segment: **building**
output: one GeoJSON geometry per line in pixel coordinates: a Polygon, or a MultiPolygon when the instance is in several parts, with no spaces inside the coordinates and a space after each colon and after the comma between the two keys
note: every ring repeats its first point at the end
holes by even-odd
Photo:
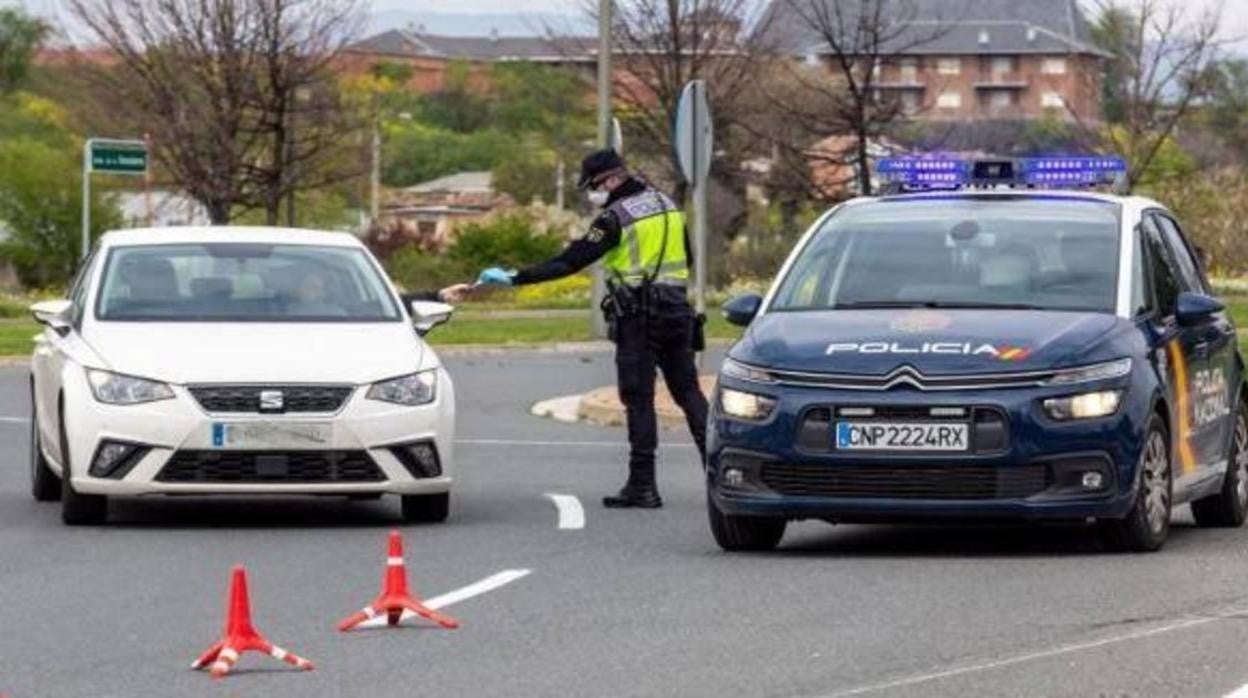
{"type": "MultiPolygon", "coordinates": [[[[1028,120],[1047,117],[1099,122],[1102,62],[1109,55],[1092,45],[1089,26],[1076,0],[896,0],[892,9],[901,15],[882,33],[884,37],[875,56],[882,59],[872,67],[874,87],[881,97],[892,98],[912,118],[941,121],[1028,120]]],[[[773,0],[763,25],[768,38],[783,53],[813,66],[829,62],[835,54],[823,35],[801,16],[809,17],[811,3],[838,0],[773,0]]]]}
{"type": "Polygon", "coordinates": [[[382,209],[375,235],[385,238],[412,242],[428,250],[444,250],[453,238],[456,227],[464,223],[480,221],[498,209],[514,206],[515,202],[510,196],[494,191],[491,172],[462,172],[390,192],[382,209]]]}

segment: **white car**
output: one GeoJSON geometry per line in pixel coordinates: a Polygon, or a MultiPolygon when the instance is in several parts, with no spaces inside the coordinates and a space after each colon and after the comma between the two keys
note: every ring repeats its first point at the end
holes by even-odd
{"type": "Polygon", "coordinates": [[[60,498],[66,524],[104,523],[110,498],[155,495],[344,495],[361,499],[400,494],[404,520],[437,522],[447,518],[453,459],[454,395],[450,377],[421,335],[450,318],[451,306],[416,300],[406,309],[375,258],[350,235],[291,229],[232,227],[125,230],[106,234],[73,282],[69,299],[39,303],[31,311],[45,328],[36,341],[32,364],[31,468],[33,496],[42,502],[60,498]]]}

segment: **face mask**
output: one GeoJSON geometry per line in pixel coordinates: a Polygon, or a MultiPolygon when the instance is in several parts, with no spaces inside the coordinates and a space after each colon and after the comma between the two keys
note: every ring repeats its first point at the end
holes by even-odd
{"type": "Polygon", "coordinates": [[[600,207],[604,206],[606,204],[610,194],[604,190],[589,190],[587,193],[587,197],[590,203],[595,206],[600,207]]]}

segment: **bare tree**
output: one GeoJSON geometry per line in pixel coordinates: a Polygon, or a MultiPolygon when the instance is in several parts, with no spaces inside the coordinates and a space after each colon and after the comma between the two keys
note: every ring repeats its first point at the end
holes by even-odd
{"type": "MultiPolygon", "coordinates": [[[[1106,112],[1112,123],[1103,131],[1108,146],[1128,161],[1127,184],[1131,189],[1137,185],[1197,102],[1212,89],[1216,81],[1213,69],[1219,56],[1222,43],[1218,38],[1222,9],[1220,3],[1199,13],[1180,0],[1135,0],[1129,4],[1118,0],[1101,0],[1093,34],[1098,44],[1112,56],[1107,63],[1106,112]]],[[[1066,107],[1085,129],[1100,129],[1096,115],[1080,114],[1069,103],[1066,107]]]]}
{"type": "MultiPolygon", "coordinates": [[[[705,79],[717,128],[717,148],[727,144],[728,127],[749,117],[741,97],[762,72],[768,54],[760,24],[764,19],[755,0],[620,0],[615,3],[611,37],[614,50],[615,97],[627,127],[658,154],[672,153],[672,126],[680,93],[688,80],[705,79]]],[[[585,2],[585,15],[597,19],[597,3],[585,2]]]]}
{"type": "Polygon", "coordinates": [[[152,134],[156,160],[174,181],[205,206],[213,223],[227,223],[235,212],[253,207],[265,208],[274,223],[283,195],[317,184],[309,162],[325,157],[330,142],[319,134],[320,120],[295,121],[301,107],[297,95],[311,95],[316,106],[328,84],[323,71],[349,37],[349,27],[356,0],[67,0],[72,13],[117,60],[94,69],[97,93],[137,131],[152,134]],[[306,126],[316,134],[306,136],[301,130],[306,126]]]}
{"type": "Polygon", "coordinates": [[[871,194],[872,186],[869,161],[871,143],[886,135],[894,125],[924,105],[905,105],[901,99],[883,94],[880,83],[880,70],[894,65],[949,33],[960,14],[958,1],[948,2],[943,15],[922,14],[916,0],[776,0],[775,12],[786,14],[785,24],[803,27],[818,43],[804,48],[810,58],[806,64],[788,62],[789,79],[776,83],[786,90],[803,92],[806,97],[773,99],[782,111],[790,132],[803,133],[806,137],[780,146],[804,151],[808,163],[849,168],[861,194],[871,194]],[[831,136],[850,136],[848,147],[809,149],[809,144],[831,136]]]}
{"type": "Polygon", "coordinates": [[[347,134],[365,127],[354,111],[345,106],[332,66],[342,52],[358,35],[363,21],[357,0],[253,0],[260,34],[258,86],[253,92],[256,133],[265,143],[260,156],[250,161],[247,174],[251,181],[252,205],[265,210],[268,224],[277,224],[282,200],[287,202],[287,225],[295,225],[294,197],[301,191],[314,190],[360,176],[364,170],[362,159],[341,157],[347,134]],[[343,168],[342,162],[357,164],[343,168]]]}

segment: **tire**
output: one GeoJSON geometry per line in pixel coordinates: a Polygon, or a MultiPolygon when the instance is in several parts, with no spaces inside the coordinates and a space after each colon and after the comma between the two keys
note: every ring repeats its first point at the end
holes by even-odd
{"type": "Polygon", "coordinates": [[[1152,552],[1161,549],[1168,536],[1172,505],[1173,475],[1170,442],[1166,428],[1159,415],[1153,414],[1149,421],[1137,471],[1139,480],[1136,500],[1124,519],[1098,521],[1105,543],[1114,550],[1136,552],[1152,552]]]}
{"type": "Polygon", "coordinates": [[[1235,414],[1234,429],[1230,442],[1227,460],[1227,469],[1220,492],[1193,502],[1191,508],[1197,524],[1204,527],[1240,527],[1248,516],[1248,406],[1241,402],[1235,414]]]}
{"type": "Polygon", "coordinates": [[[783,536],[787,523],[784,518],[770,517],[741,516],[725,514],[717,506],[708,491],[707,506],[711,531],[718,545],[727,552],[748,551],[769,551],[776,548],[783,536]]]}
{"type": "Polygon", "coordinates": [[[108,509],[107,497],[100,495],[87,495],[76,493],[71,485],[71,464],[69,456],[68,441],[64,426],[63,405],[60,412],[60,438],[64,477],[61,488],[62,520],[64,524],[72,526],[100,525],[106,522],[108,509]]]}
{"type": "Polygon", "coordinates": [[[446,521],[449,515],[450,493],[445,493],[426,495],[401,495],[401,501],[402,517],[405,522],[414,523],[440,523],[446,521]]]}
{"type": "Polygon", "coordinates": [[[31,428],[29,441],[32,497],[37,501],[42,502],[58,501],[61,497],[61,480],[50,468],[42,450],[34,400],[34,390],[32,382],[31,399],[31,411],[30,420],[31,428]]]}

